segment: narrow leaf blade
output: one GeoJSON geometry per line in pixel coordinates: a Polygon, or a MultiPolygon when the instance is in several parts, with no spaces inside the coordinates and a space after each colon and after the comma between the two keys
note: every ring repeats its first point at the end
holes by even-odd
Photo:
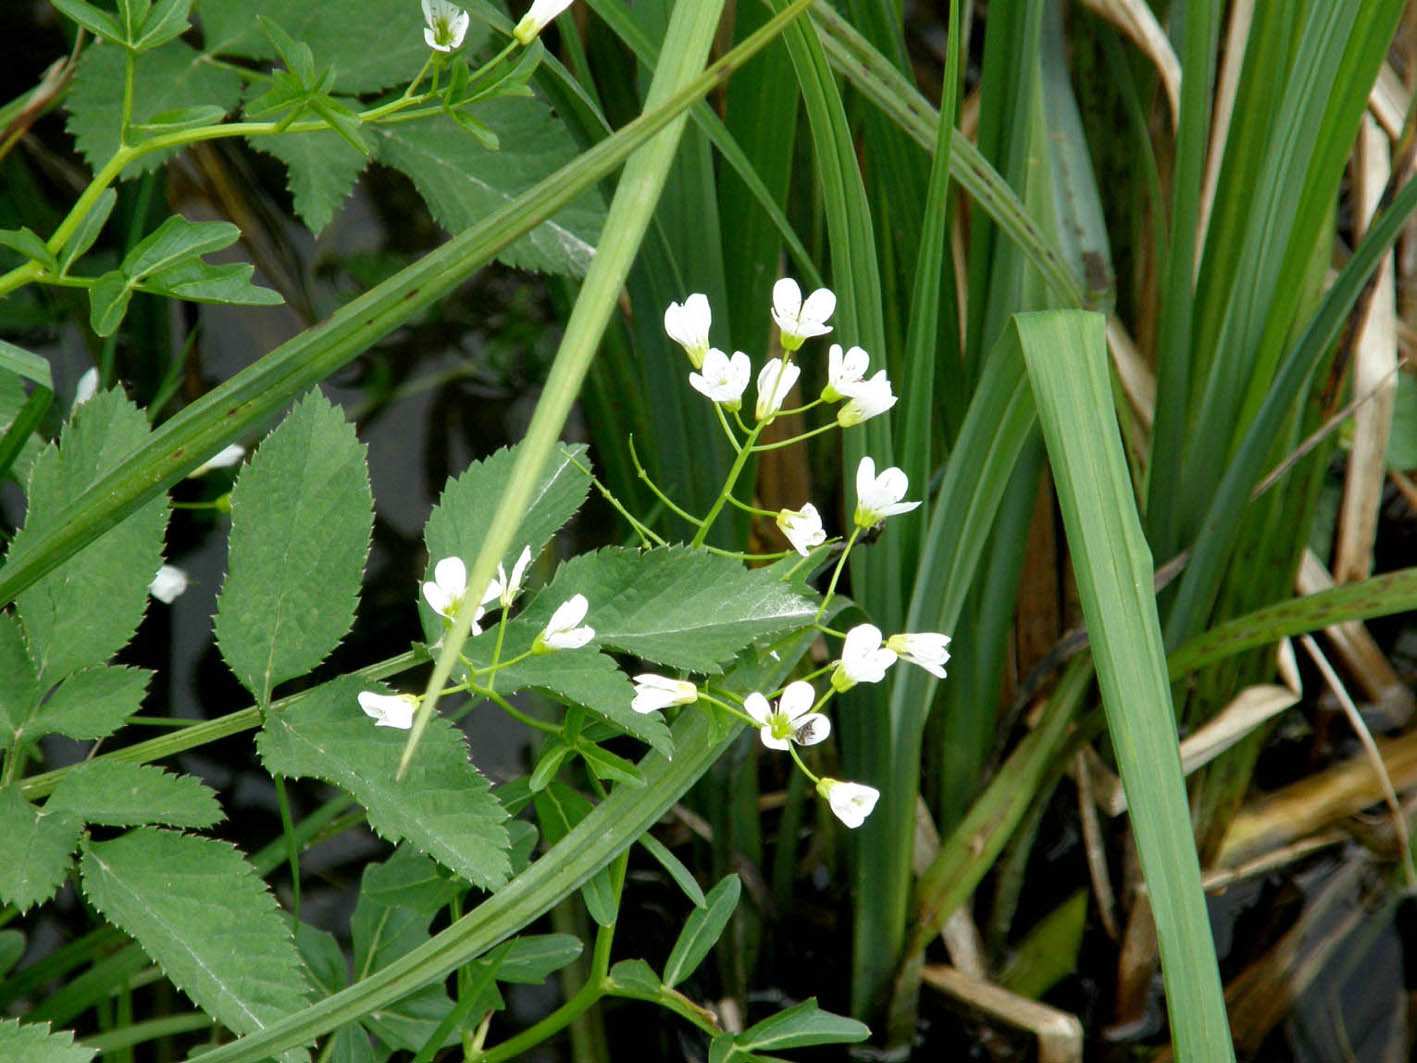
{"type": "Polygon", "coordinates": [[[736,875],[727,875],[706,896],[706,907],[693,911],[687,920],[665,964],[663,982],[665,986],[672,988],[693,972],[708,954],[721,935],[737,905],[741,891],[741,882],[736,875]]]}

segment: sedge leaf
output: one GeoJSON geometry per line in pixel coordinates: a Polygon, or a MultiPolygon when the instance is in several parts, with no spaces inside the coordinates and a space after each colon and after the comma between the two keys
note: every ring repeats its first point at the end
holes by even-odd
{"type": "Polygon", "coordinates": [[[267,770],[276,775],[319,778],[344,790],[365,806],[373,830],[391,841],[406,840],[470,882],[491,889],[503,884],[510,872],[505,810],[469,760],[463,735],[440,716],[431,721],[420,752],[402,781],[394,778],[405,737],[397,728],[379,728],[358,708],[357,695],[362,688],[388,693],[380,686],[347,675],[311,692],[288,709],[268,712],[257,746],[267,770]]]}
{"type": "MultiPolygon", "coordinates": [[[[300,960],[289,927],[280,915],[275,899],[239,851],[225,842],[144,827],[110,841],[84,844],[80,872],[85,896],[104,917],[134,938],[176,986],[215,1019],[238,1033],[252,1033],[303,1007],[306,999],[300,960]]],[[[287,1052],[287,1059],[304,1055],[287,1052]]]]}
{"type": "Polygon", "coordinates": [[[341,412],[315,390],[301,400],[241,469],[232,492],[229,572],[219,595],[215,631],[222,655],[242,683],[265,705],[276,684],[309,671],[323,660],[351,627],[372,528],[372,500],[362,444],[341,412]]]}

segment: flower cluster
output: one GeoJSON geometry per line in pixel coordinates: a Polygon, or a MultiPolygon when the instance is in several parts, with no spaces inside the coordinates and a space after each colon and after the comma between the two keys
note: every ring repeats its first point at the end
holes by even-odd
{"type": "MultiPolygon", "coordinates": [[[[481,622],[490,607],[501,609],[501,622],[505,624],[512,606],[522,589],[526,571],[532,559],[531,547],[524,546],[508,575],[504,564],[498,563],[496,576],[490,581],[474,605],[469,606],[466,564],[456,556],[443,558],[434,565],[433,580],[422,583],[422,596],[430,608],[443,619],[445,629],[450,627],[463,609],[474,608],[469,630],[473,636],[482,634],[481,622]]],[[[500,663],[497,667],[504,667],[525,657],[584,647],[595,637],[595,629],[582,623],[590,608],[585,595],[577,593],[562,603],[522,657],[500,663]]],[[[381,726],[409,729],[420,699],[412,695],[384,695],[364,690],[358,696],[360,707],[381,726]]]]}

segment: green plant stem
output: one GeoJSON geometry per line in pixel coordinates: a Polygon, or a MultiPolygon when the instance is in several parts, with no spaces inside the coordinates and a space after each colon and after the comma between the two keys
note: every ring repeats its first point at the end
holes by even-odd
{"type": "Polygon", "coordinates": [[[112,1053],[136,1045],[162,1038],[214,1027],[213,1019],[201,1012],[188,1012],[139,1022],[112,1031],[86,1038],[80,1044],[104,1054],[112,1053]]]}
{"type": "MultiPolygon", "coordinates": [[[[730,445],[737,454],[741,449],[741,445],[728,422],[727,418],[722,405],[718,403],[714,403],[714,407],[717,419],[722,427],[730,445]]],[[[735,410],[735,417],[739,411],[735,410]]]]}
{"type": "Polygon", "coordinates": [[[561,737],[561,729],[544,721],[538,720],[520,711],[504,698],[491,689],[485,689],[471,688],[477,693],[486,697],[494,702],[506,713],[526,726],[557,737],[561,737]]]}
{"type": "Polygon", "coordinates": [[[855,525],[851,535],[847,541],[838,559],[825,594],[814,619],[814,623],[820,620],[825,613],[834,595],[840,576],[848,557],[862,530],[859,525],[855,525]]]}
{"type": "Polygon", "coordinates": [[[753,449],[755,453],[760,453],[780,449],[825,433],[839,427],[834,421],[787,439],[775,441],[771,443],[756,445],[753,449]]]}
{"type": "Polygon", "coordinates": [[[654,482],[639,460],[634,444],[633,437],[628,438],[628,449],[639,479],[647,485],[651,491],[667,509],[687,522],[699,528],[703,527],[704,522],[680,507],[654,482]]]}
{"type": "Polygon", "coordinates": [[[291,874],[292,892],[292,918],[295,923],[299,924],[301,896],[299,856],[300,850],[295,834],[284,777],[275,773],[272,777],[275,785],[287,858],[291,874]]]}
{"type": "Polygon", "coordinates": [[[770,421],[763,421],[756,425],[750,432],[742,447],[737,453],[716,501],[703,519],[698,532],[691,544],[695,549],[702,546],[716,518],[723,508],[753,450],[757,438],[770,421]]]}

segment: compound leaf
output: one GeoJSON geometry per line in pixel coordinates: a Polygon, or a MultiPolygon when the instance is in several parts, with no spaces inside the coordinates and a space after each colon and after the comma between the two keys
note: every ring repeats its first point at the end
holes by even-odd
{"type": "Polygon", "coordinates": [[[0,791],[0,901],[14,906],[23,912],[33,904],[49,900],[63,879],[81,828],[79,819],[35,807],[21,796],[16,785],[0,791]]]}
{"type": "Polygon", "coordinates": [[[45,805],[45,812],[62,813],[89,823],[120,827],[156,824],[187,828],[205,828],[224,818],[214,793],[197,778],[171,774],[158,767],[99,759],[78,764],[68,770],[45,805]]]}
{"type": "Polygon", "coordinates": [[[12,1063],[86,1063],[93,1058],[97,1049],[74,1043],[72,1031],[64,1030],[51,1033],[48,1022],[22,1023],[16,1019],[0,1019],[0,1057],[12,1063]]]}

